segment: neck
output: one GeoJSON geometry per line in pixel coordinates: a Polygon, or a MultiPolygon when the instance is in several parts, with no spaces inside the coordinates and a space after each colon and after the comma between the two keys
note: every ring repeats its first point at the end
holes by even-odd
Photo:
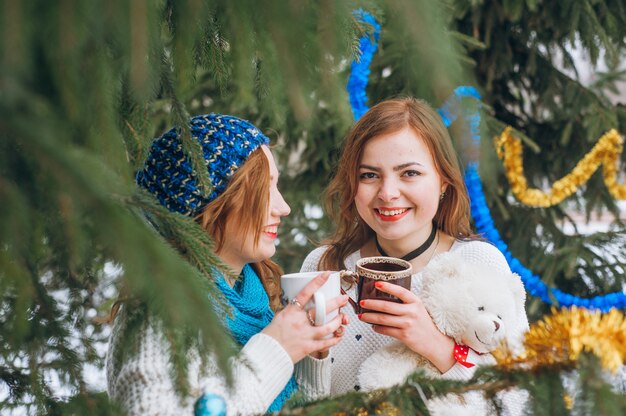
{"type": "Polygon", "coordinates": [[[374,236],[374,240],[377,250],[381,256],[390,256],[400,258],[404,260],[410,261],[419,257],[430,249],[434,242],[437,232],[436,227],[432,223],[427,235],[422,235],[417,241],[413,239],[411,242],[402,244],[400,241],[388,240],[379,240],[377,235],[374,236]]]}
{"type": "Polygon", "coordinates": [[[231,258],[225,253],[218,252],[217,255],[228,268],[228,269],[223,271],[226,282],[232,287],[233,287],[236,280],[236,276],[239,276],[242,272],[245,263],[241,263],[241,261],[236,261],[236,259],[231,258]]]}
{"type": "Polygon", "coordinates": [[[233,273],[230,269],[225,269],[227,270],[222,270],[222,274],[226,283],[232,288],[233,288],[237,280],[237,276],[238,276],[242,273],[237,274],[233,273]]]}

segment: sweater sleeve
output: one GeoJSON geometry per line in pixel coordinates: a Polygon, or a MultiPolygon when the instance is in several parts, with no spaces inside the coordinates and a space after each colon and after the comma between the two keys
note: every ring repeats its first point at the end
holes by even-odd
{"type": "Polygon", "coordinates": [[[264,334],[258,334],[252,337],[237,356],[232,359],[230,363],[234,381],[232,388],[228,388],[214,360],[209,358],[207,368],[200,368],[200,360],[192,353],[188,369],[188,376],[191,388],[189,397],[182,397],[178,395],[172,382],[172,371],[169,350],[161,332],[154,325],[146,325],[138,335],[139,349],[136,354],[129,356],[121,363],[114,363],[115,349],[119,347],[121,332],[115,329],[112,335],[111,345],[107,359],[108,389],[110,397],[119,403],[129,416],[170,415],[193,415],[193,408],[196,400],[204,392],[214,393],[225,399],[228,415],[251,414],[264,413],[288,382],[293,371],[293,365],[291,359],[281,346],[271,337],[264,334]]]}
{"type": "Polygon", "coordinates": [[[122,362],[118,362],[123,336],[124,318],[121,313],[116,320],[111,337],[107,359],[107,373],[108,395],[126,411],[129,416],[150,415],[177,415],[192,414],[194,400],[200,393],[191,373],[188,373],[191,389],[191,397],[183,398],[176,394],[175,387],[170,374],[170,368],[167,349],[161,341],[162,337],[154,326],[145,324],[136,335],[138,351],[134,352],[129,352],[122,362]]]}
{"type": "Polygon", "coordinates": [[[220,395],[226,400],[228,415],[241,415],[265,413],[271,404],[284,388],[293,373],[294,367],[290,357],[278,342],[266,334],[260,333],[253,336],[243,348],[239,356],[231,361],[231,365],[234,382],[233,388],[228,389],[223,378],[214,369],[203,379],[202,384],[204,391],[220,395]]]}
{"type": "Polygon", "coordinates": [[[295,377],[298,384],[299,388],[309,400],[316,400],[330,395],[331,381],[331,360],[330,355],[323,359],[317,359],[310,356],[305,357],[295,365],[295,377]]]}

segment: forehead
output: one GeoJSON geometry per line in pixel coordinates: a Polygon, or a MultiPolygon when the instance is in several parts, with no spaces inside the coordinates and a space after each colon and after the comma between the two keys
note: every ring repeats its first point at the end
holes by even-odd
{"type": "Polygon", "coordinates": [[[361,160],[363,162],[384,164],[388,162],[408,162],[410,161],[425,164],[432,165],[433,161],[430,151],[427,146],[425,141],[412,129],[408,127],[397,131],[377,136],[371,139],[365,144],[361,160]]]}
{"type": "Polygon", "coordinates": [[[272,153],[267,145],[262,145],[261,148],[267,159],[268,158],[270,175],[274,177],[278,177],[278,170],[272,153]]]}

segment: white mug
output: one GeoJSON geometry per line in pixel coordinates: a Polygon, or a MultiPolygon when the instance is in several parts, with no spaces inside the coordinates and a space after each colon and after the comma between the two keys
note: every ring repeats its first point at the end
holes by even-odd
{"type": "MultiPolygon", "coordinates": [[[[315,325],[320,326],[324,325],[338,315],[337,309],[326,315],[326,302],[340,295],[340,273],[334,272],[329,277],[325,284],[315,292],[311,300],[303,307],[307,311],[311,309],[315,309],[315,325]]],[[[307,284],[322,272],[303,272],[287,274],[281,276],[281,288],[282,290],[281,301],[283,305],[287,305],[307,284]]]]}

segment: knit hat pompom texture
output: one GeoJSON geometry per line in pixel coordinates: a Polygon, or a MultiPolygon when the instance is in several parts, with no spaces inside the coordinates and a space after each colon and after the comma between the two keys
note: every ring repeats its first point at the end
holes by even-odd
{"type": "Polygon", "coordinates": [[[264,144],[268,144],[270,140],[249,122],[232,116],[216,114],[195,116],[190,122],[191,134],[201,145],[205,162],[213,188],[208,198],[202,194],[190,161],[183,151],[181,140],[175,128],[169,131],[153,141],[143,167],[136,175],[137,184],[152,193],[168,210],[190,216],[198,215],[205,206],[219,196],[224,190],[233,174],[246,161],[250,154],[264,144]]]}

